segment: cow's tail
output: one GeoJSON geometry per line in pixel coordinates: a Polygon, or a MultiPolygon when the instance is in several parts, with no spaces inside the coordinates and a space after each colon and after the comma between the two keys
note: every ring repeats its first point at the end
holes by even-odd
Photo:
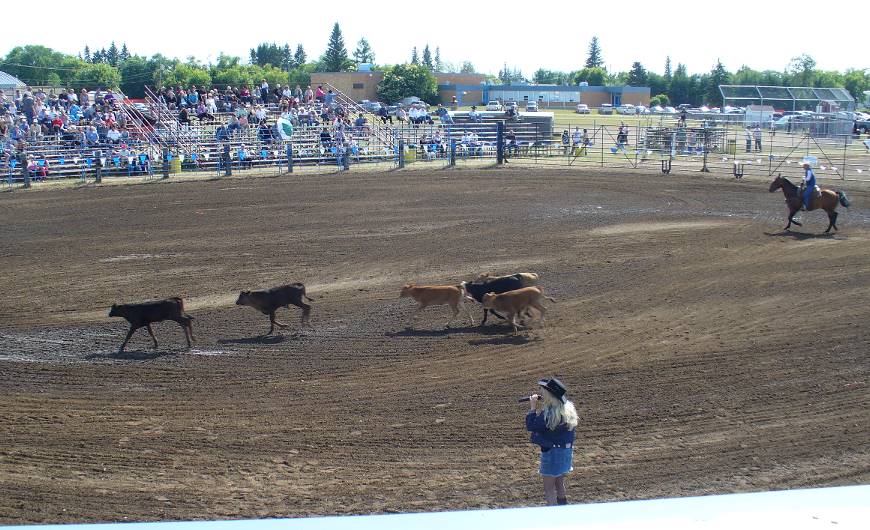
{"type": "Polygon", "coordinates": [[[472,302],[475,302],[474,298],[470,297],[467,290],[465,286],[466,286],[467,282],[466,281],[462,281],[457,287],[460,289],[461,293],[461,298],[463,298],[467,299],[472,302]]]}
{"type": "Polygon", "coordinates": [[[838,191],[837,193],[839,201],[839,202],[842,206],[847,208],[850,206],[850,202],[846,195],[843,191],[838,191]]]}
{"type": "Polygon", "coordinates": [[[299,282],[296,282],[295,285],[299,288],[301,292],[301,296],[308,300],[309,301],[314,301],[314,299],[310,297],[306,294],[306,290],[305,285],[299,282]]]}
{"type": "Polygon", "coordinates": [[[184,302],[182,298],[178,297],[171,297],[170,300],[172,300],[176,302],[178,306],[179,310],[179,314],[180,314],[186,317],[191,320],[195,319],[191,316],[186,314],[185,311],[184,302]]]}

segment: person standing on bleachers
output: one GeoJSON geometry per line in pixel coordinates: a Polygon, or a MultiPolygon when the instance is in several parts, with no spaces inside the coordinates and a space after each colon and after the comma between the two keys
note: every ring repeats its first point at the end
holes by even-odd
{"type": "Polygon", "coordinates": [[[264,105],[268,103],[269,95],[269,85],[265,78],[261,80],[260,91],[260,97],[261,101],[264,105]]]}

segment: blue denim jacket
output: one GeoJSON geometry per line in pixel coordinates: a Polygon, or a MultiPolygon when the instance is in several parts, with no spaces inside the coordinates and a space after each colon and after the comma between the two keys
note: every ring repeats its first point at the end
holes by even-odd
{"type": "Polygon", "coordinates": [[[575,436],[575,431],[568,429],[567,424],[564,423],[558,426],[554,430],[550,430],[547,426],[543,415],[531,410],[525,418],[526,427],[531,433],[530,439],[531,443],[541,446],[543,448],[549,448],[555,445],[563,445],[573,443],[575,436]]]}

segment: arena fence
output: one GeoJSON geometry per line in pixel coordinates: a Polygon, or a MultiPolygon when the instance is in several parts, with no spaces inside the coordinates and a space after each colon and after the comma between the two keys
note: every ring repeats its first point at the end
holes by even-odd
{"type": "Polygon", "coordinates": [[[346,127],[338,138],[333,128],[321,125],[299,125],[288,142],[253,126],[217,139],[218,123],[191,125],[156,144],[144,138],[126,137],[125,143],[82,145],[77,141],[55,138],[29,144],[26,150],[0,161],[0,176],[7,187],[59,179],[100,180],[106,177],[145,178],[168,178],[184,172],[210,173],[214,175],[251,172],[291,172],[306,165],[324,171],[352,168],[355,164],[386,163],[394,167],[425,164],[434,167],[458,167],[475,163],[603,168],[673,172],[710,172],[768,177],[779,173],[796,179],[802,176],[801,160],[812,156],[818,161],[815,171],[819,178],[866,180],[870,177],[870,139],[849,134],[821,133],[817,130],[762,130],[690,120],[683,127],[670,119],[621,129],[616,125],[581,122],[560,125],[565,134],[549,135],[532,123],[495,121],[474,123],[404,125],[376,135],[369,127],[346,127]],[[184,138],[180,145],[172,143],[178,138],[184,138]]]}

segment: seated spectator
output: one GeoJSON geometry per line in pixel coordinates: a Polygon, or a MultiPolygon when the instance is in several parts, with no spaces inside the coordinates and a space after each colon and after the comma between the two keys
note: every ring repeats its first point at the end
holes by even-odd
{"type": "Polygon", "coordinates": [[[178,120],[180,124],[185,125],[190,125],[190,120],[188,111],[186,107],[182,107],[178,115],[178,120]]]}
{"type": "Polygon", "coordinates": [[[394,122],[386,106],[381,105],[378,111],[378,115],[381,119],[385,126],[388,120],[391,125],[394,122]]]}
{"type": "Polygon", "coordinates": [[[319,102],[323,103],[325,98],[325,92],[322,86],[320,85],[319,84],[314,94],[315,100],[319,102]]]}
{"type": "Polygon", "coordinates": [[[218,142],[222,142],[226,141],[229,137],[229,133],[226,127],[222,125],[216,129],[215,134],[215,140],[218,142]]]}
{"type": "Polygon", "coordinates": [[[85,132],[85,139],[86,145],[95,145],[99,143],[100,137],[95,126],[88,126],[85,132]]]}
{"type": "Polygon", "coordinates": [[[399,107],[396,112],[396,118],[400,123],[404,125],[405,122],[408,117],[408,116],[406,112],[403,108],[399,107]]]}
{"type": "Polygon", "coordinates": [[[321,130],[319,137],[321,146],[327,149],[332,146],[332,138],[328,130],[325,128],[321,130]]]}
{"type": "Polygon", "coordinates": [[[253,166],[253,162],[251,158],[250,153],[245,144],[242,144],[237,152],[237,156],[239,160],[240,167],[245,168],[250,168],[253,166]]]}
{"type": "Polygon", "coordinates": [[[510,154],[513,152],[515,155],[519,151],[516,134],[513,129],[509,129],[505,134],[506,150],[506,154],[510,154]]]}
{"type": "Polygon", "coordinates": [[[454,124],[453,120],[446,108],[444,108],[442,104],[439,104],[437,109],[436,114],[440,119],[443,124],[454,124]]]}
{"type": "Polygon", "coordinates": [[[470,122],[477,123],[481,123],[482,121],[482,115],[476,110],[476,106],[472,106],[470,111],[469,112],[468,117],[470,122]]]}
{"type": "Polygon", "coordinates": [[[357,131],[362,134],[368,134],[368,130],[367,121],[363,115],[364,114],[360,113],[354,122],[354,126],[357,131]]]}
{"type": "Polygon", "coordinates": [[[120,131],[116,127],[112,126],[106,134],[107,143],[115,144],[119,144],[122,136],[120,131]]]}

